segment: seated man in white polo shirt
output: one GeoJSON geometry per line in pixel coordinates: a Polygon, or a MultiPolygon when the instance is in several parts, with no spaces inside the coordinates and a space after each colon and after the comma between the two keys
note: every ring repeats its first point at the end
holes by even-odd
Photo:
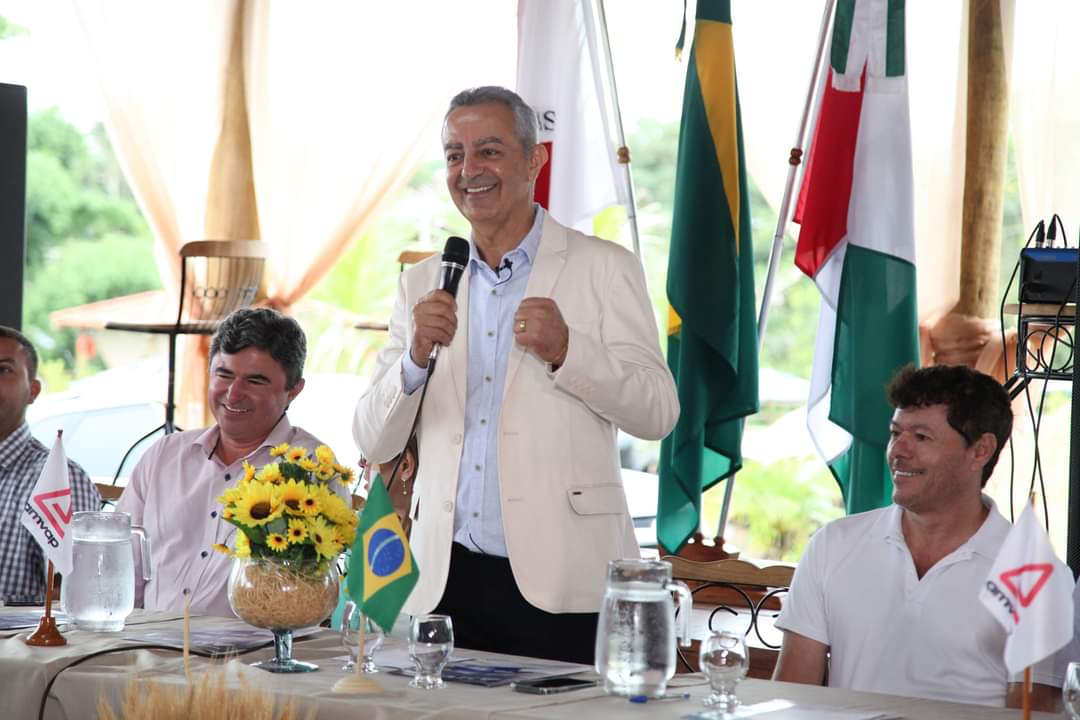
{"type": "MultiPolygon", "coordinates": [[[[894,486],[892,506],[835,520],[816,532],[804,552],[776,626],[784,631],[783,644],[773,679],[823,685],[866,691],[998,706],[1020,707],[1020,678],[1010,678],[1003,662],[1005,631],[979,601],[978,595],[1011,525],[982,490],[1012,429],[1012,414],[1007,394],[994,379],[965,367],[904,368],[898,373],[887,390],[894,412],[887,455],[894,486]]],[[[1049,659],[1034,670],[1033,707],[1053,710],[1059,696],[1049,659]]]]}

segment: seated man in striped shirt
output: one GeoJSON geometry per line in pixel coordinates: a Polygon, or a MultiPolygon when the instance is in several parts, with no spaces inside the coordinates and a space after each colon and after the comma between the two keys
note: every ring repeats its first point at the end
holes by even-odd
{"type": "MultiPolygon", "coordinates": [[[[46,589],[46,561],[39,545],[21,523],[23,509],[48,457],[49,449],[32,436],[25,419],[26,409],[37,397],[41,389],[37,375],[38,357],[32,344],[20,331],[0,325],[0,598],[5,604],[44,603],[46,589]]],[[[96,488],[80,465],[68,460],[72,512],[99,509],[101,500],[96,488]]]]}

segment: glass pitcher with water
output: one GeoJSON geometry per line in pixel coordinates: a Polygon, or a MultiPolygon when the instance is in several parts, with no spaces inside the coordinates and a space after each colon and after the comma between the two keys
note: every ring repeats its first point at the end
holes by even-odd
{"type": "Polygon", "coordinates": [[[118,631],[123,629],[125,620],[134,608],[134,565],[130,539],[133,533],[140,538],[143,579],[150,580],[150,544],[144,529],[139,526],[132,526],[129,513],[84,511],[74,513],[71,527],[73,543],[72,572],[62,580],[62,598],[65,611],[77,628],[92,631],[118,631]]]}
{"type": "Polygon", "coordinates": [[[679,597],[678,637],[681,645],[689,646],[689,620],[692,609],[692,596],[687,586],[680,581],[671,582],[671,564],[665,561],[615,560],[609,562],[606,592],[599,618],[595,650],[595,668],[602,678],[605,691],[616,695],[659,697],[664,695],[667,683],[675,673],[676,616],[671,593],[676,592],[679,597]]]}

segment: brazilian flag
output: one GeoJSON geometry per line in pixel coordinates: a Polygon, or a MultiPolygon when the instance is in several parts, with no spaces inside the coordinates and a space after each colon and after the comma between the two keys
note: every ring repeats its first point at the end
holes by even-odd
{"type": "Polygon", "coordinates": [[[394,510],[382,479],[377,476],[373,481],[364,507],[360,516],[356,538],[352,547],[346,582],[348,594],[362,611],[389,634],[402,607],[418,580],[419,571],[398,517],[394,510]]]}
{"type": "Polygon", "coordinates": [[[743,419],[758,410],[758,369],[752,239],[735,68],[729,0],[697,0],[694,44],[687,70],[678,153],[667,285],[667,293],[671,309],[668,331],[668,364],[677,383],[681,412],[674,430],[662,443],[659,471],[658,539],[669,552],[677,552],[699,526],[702,491],[731,476],[742,467],[741,444],[743,419]]]}

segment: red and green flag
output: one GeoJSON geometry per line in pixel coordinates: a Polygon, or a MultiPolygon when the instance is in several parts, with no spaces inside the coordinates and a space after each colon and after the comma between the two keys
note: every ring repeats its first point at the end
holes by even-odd
{"type": "Polygon", "coordinates": [[[681,411],[677,425],[661,447],[657,537],[665,549],[676,552],[699,527],[702,492],[738,471],[742,465],[741,446],[743,418],[758,409],[758,368],[752,242],[729,0],[698,0],[694,40],[687,69],[679,147],[667,284],[670,307],[668,349],[668,363],[677,383],[681,411]]]}
{"type": "Polygon", "coordinates": [[[827,70],[796,215],[802,226],[796,252],[796,265],[817,284],[822,299],[808,406],[808,428],[815,444],[841,486],[848,514],[883,507],[891,502],[892,485],[885,455],[892,412],[884,390],[895,371],[904,365],[918,362],[918,339],[911,141],[905,58],[904,0],[838,0],[827,70]]]}
{"type": "Polygon", "coordinates": [[[357,534],[351,551],[346,579],[347,592],[363,613],[374,621],[388,633],[419,578],[419,571],[404,532],[381,477],[376,477],[373,481],[358,523],[357,534]]]}

